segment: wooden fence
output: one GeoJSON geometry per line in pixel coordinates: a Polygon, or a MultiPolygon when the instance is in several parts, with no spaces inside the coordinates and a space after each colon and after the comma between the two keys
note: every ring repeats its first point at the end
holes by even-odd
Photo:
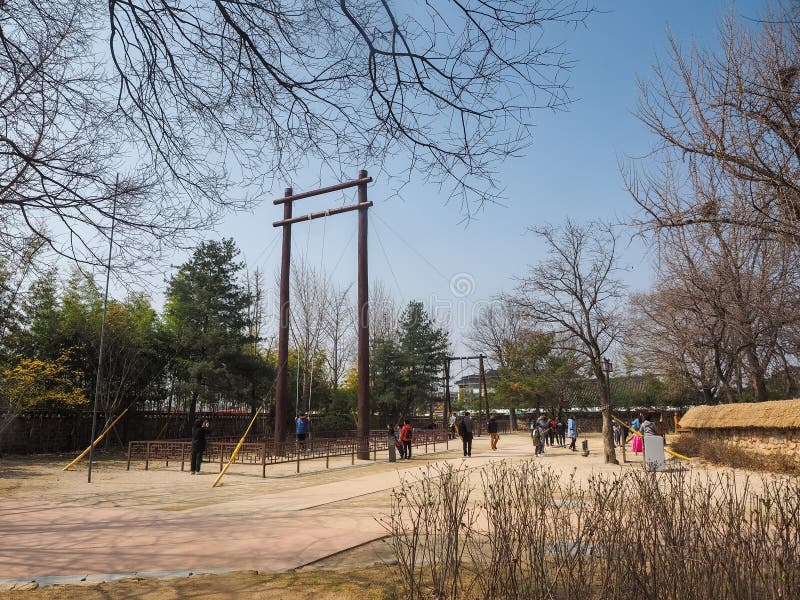
{"type": "MultiPolygon", "coordinates": [[[[355,437],[339,438],[313,438],[301,443],[293,440],[284,444],[282,451],[276,453],[272,438],[244,443],[235,460],[236,464],[260,464],[262,468],[262,477],[266,477],[266,466],[296,462],[296,472],[300,473],[300,462],[325,459],[327,469],[332,457],[350,456],[353,465],[362,441],[355,437]]],[[[127,470],[135,462],[144,462],[144,469],[148,470],[151,463],[157,462],[166,465],[180,463],[182,472],[191,457],[191,440],[167,440],[163,441],[133,441],[128,443],[127,470]]],[[[219,465],[219,472],[230,458],[239,441],[233,439],[211,438],[208,442],[204,455],[204,462],[219,465]]],[[[415,451],[436,452],[437,444],[449,448],[449,432],[442,430],[415,430],[413,444],[415,451]]],[[[363,442],[375,461],[379,452],[388,452],[389,438],[384,430],[375,430],[363,442]]]]}

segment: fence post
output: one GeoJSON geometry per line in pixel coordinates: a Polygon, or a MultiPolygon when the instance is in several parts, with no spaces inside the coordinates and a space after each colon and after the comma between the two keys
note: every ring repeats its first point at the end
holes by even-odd
{"type": "Polygon", "coordinates": [[[131,457],[131,443],[130,441],[128,446],[127,461],[127,466],[126,470],[130,471],[131,457]]]}
{"type": "Polygon", "coordinates": [[[181,442],[181,469],[182,473],[184,471],[185,463],[185,443],[181,442]]]}
{"type": "Polygon", "coordinates": [[[299,445],[296,441],[296,458],[297,456],[296,463],[296,473],[299,474],[300,470],[300,450],[299,445]]]}
{"type": "Polygon", "coordinates": [[[267,445],[267,441],[265,436],[265,440],[263,445],[262,454],[262,478],[266,478],[266,463],[267,445]]]}
{"type": "Polygon", "coordinates": [[[223,466],[224,444],[225,443],[221,442],[217,444],[217,445],[219,449],[220,458],[219,459],[219,471],[221,474],[223,467],[223,466]]]}
{"type": "Polygon", "coordinates": [[[330,468],[329,467],[330,447],[330,441],[326,439],[326,469],[330,468]]]}
{"type": "Polygon", "coordinates": [[[150,442],[147,442],[146,445],[145,469],[146,470],[148,470],[149,466],[150,446],[150,442]]]}
{"type": "Polygon", "coordinates": [[[355,449],[355,447],[358,441],[358,437],[355,437],[351,439],[351,465],[354,465],[355,449]]]}

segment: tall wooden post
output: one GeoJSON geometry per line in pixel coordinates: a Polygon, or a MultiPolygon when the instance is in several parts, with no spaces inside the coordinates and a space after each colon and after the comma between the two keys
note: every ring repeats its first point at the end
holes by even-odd
{"type": "MultiPolygon", "coordinates": [[[[278,357],[275,394],[274,451],[276,455],[282,455],[287,435],[288,399],[287,391],[288,385],[288,353],[290,314],[289,309],[290,301],[291,223],[285,223],[283,227],[280,290],[278,357]]],[[[284,203],[284,220],[292,219],[292,202],[288,201],[284,203]]],[[[290,197],[293,193],[292,188],[285,188],[285,197],[290,197]]]]}
{"type": "Polygon", "coordinates": [[[486,394],[485,383],[484,360],[484,355],[480,353],[479,358],[479,433],[481,430],[480,428],[484,421],[484,420],[488,420],[488,397],[486,394]],[[485,405],[486,411],[483,419],[480,416],[485,405]],[[484,399],[484,404],[482,407],[480,400],[482,396],[484,399]]]}
{"type": "Polygon", "coordinates": [[[480,357],[480,372],[481,384],[483,388],[483,392],[485,404],[486,419],[488,422],[490,408],[489,406],[488,393],[488,389],[485,372],[484,365],[484,360],[485,356],[481,354],[480,357]]]}
{"type": "MultiPolygon", "coordinates": [[[[359,439],[358,459],[369,460],[369,449],[368,442],[370,423],[369,364],[369,321],[368,278],[368,215],[367,182],[358,184],[358,204],[362,205],[358,212],[358,271],[357,275],[358,295],[358,347],[357,351],[358,375],[357,408],[358,413],[357,432],[359,439]]],[[[366,170],[359,170],[358,180],[366,180],[368,175],[366,170]]]]}
{"type": "Polygon", "coordinates": [[[444,398],[443,423],[443,428],[447,429],[451,412],[450,375],[450,358],[446,356],[444,364],[445,383],[444,398]]]}

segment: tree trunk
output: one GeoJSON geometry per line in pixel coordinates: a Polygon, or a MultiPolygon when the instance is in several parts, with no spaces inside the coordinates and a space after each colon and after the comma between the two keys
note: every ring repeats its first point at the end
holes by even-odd
{"type": "Polygon", "coordinates": [[[198,395],[196,391],[192,391],[190,402],[188,417],[188,424],[190,429],[194,425],[196,412],[197,397],[198,395]]]}
{"type": "Polygon", "coordinates": [[[517,417],[516,410],[513,406],[510,409],[510,426],[511,432],[517,431],[517,417]]]}
{"type": "Polygon", "coordinates": [[[747,349],[745,354],[747,359],[748,367],[748,374],[751,380],[751,385],[754,392],[756,402],[762,402],[768,399],[766,384],[764,376],[764,371],[761,365],[754,346],[750,345],[747,349]]]}
{"type": "Polygon", "coordinates": [[[604,373],[598,379],[600,386],[600,398],[602,410],[602,433],[605,464],[619,464],[616,455],[614,444],[613,428],[611,414],[610,383],[604,373]]]}

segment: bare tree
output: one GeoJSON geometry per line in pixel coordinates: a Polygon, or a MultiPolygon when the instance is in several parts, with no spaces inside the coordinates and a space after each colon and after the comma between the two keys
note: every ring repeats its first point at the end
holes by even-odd
{"type": "Polygon", "coordinates": [[[491,360],[499,366],[506,366],[507,363],[505,353],[508,343],[512,343],[526,330],[524,317],[515,304],[504,297],[499,297],[481,308],[473,321],[472,328],[466,340],[468,348],[475,352],[487,352],[491,360]]]}
{"type": "Polygon", "coordinates": [[[369,309],[369,319],[370,335],[372,339],[391,339],[396,340],[398,336],[398,325],[400,310],[396,300],[389,288],[379,281],[374,281],[370,287],[369,309]]]}
{"type": "Polygon", "coordinates": [[[746,225],[765,231],[797,237],[800,213],[800,45],[800,26],[796,3],[787,3],[765,17],[758,27],[741,23],[731,14],[723,23],[718,51],[703,51],[694,46],[685,49],[669,34],[670,58],[655,65],[652,80],[641,83],[640,119],[658,140],[655,154],[661,158],[663,168],[654,170],[628,168],[625,174],[632,196],[645,212],[644,225],[661,228],[713,222],[746,225]],[[737,203],[737,191],[744,187],[751,193],[749,211],[743,213],[737,203]]]}
{"type": "Polygon", "coordinates": [[[721,385],[726,389],[735,365],[726,343],[726,326],[710,307],[695,295],[687,295],[683,280],[671,286],[668,280],[658,282],[654,291],[632,296],[626,327],[625,344],[627,358],[633,368],[656,374],[691,390],[699,390],[705,403],[712,404],[718,401],[718,391],[721,385]]]}
{"type": "Polygon", "coordinates": [[[602,223],[578,225],[568,219],[561,227],[543,227],[532,229],[546,244],[548,258],[533,267],[520,280],[512,301],[537,327],[555,333],[555,345],[585,358],[588,368],[597,381],[597,390],[603,417],[603,434],[605,461],[617,465],[612,431],[609,374],[604,369],[603,359],[622,336],[622,324],[619,317],[624,290],[623,284],[615,276],[618,269],[616,249],[617,239],[612,226],[602,223]]]}
{"type": "Polygon", "coordinates": [[[110,0],[110,47],[120,84],[120,106],[151,146],[189,186],[203,194],[196,180],[201,173],[187,159],[205,155],[207,147],[234,149],[240,162],[262,165],[261,175],[286,177],[311,154],[349,173],[355,164],[382,164],[386,157],[403,152],[417,173],[428,179],[451,182],[454,193],[478,203],[495,195],[492,174],[499,161],[524,147],[530,141],[530,115],[536,107],[561,108],[568,102],[564,78],[571,65],[558,43],[547,44],[541,33],[552,24],[581,24],[591,12],[577,0],[451,0],[435,3],[412,0],[398,4],[380,0],[308,0],[239,2],[234,0],[199,0],[175,5],[159,0],[110,0]],[[202,138],[199,152],[187,151],[186,140],[202,138]],[[185,177],[177,167],[190,167],[185,177]],[[182,118],[187,109],[195,119],[182,118]]]}
{"type": "Polygon", "coordinates": [[[224,210],[249,206],[277,178],[286,182],[310,156],[321,161],[329,172],[352,174],[356,165],[375,165],[393,177],[413,173],[448,186],[468,213],[497,194],[493,174],[502,160],[530,143],[532,114],[538,108],[560,109],[568,104],[566,81],[571,64],[551,26],[583,23],[590,12],[580,0],[466,0],[390,2],[383,0],[256,0],[248,3],[235,0],[13,0],[0,3],[0,217],[5,235],[27,229],[46,239],[56,252],[90,263],[100,264],[116,200],[117,252],[130,258],[144,248],[157,251],[181,243],[199,227],[207,226],[224,210]],[[241,184],[243,191],[229,194],[230,184],[241,184]]]}
{"type": "MultiPolygon", "coordinates": [[[[506,298],[498,297],[486,306],[481,307],[473,322],[472,327],[466,341],[468,348],[472,351],[478,353],[486,353],[491,361],[499,368],[509,367],[508,349],[514,347],[521,335],[527,333],[524,317],[515,305],[506,298]]],[[[510,417],[512,430],[517,430],[517,420],[516,409],[513,405],[510,409],[510,417]]]]}
{"type": "Polygon", "coordinates": [[[112,217],[116,218],[117,266],[139,266],[133,259],[144,250],[157,250],[160,245],[186,240],[186,233],[207,222],[208,211],[189,204],[168,188],[158,170],[133,166],[127,153],[137,151],[124,126],[115,115],[116,93],[100,62],[96,45],[98,18],[93,3],[76,0],[21,0],[0,4],[0,223],[0,245],[8,252],[20,235],[34,234],[58,254],[92,264],[104,264],[102,248],[107,248],[112,217]]]}
{"type": "Polygon", "coordinates": [[[328,366],[332,389],[336,392],[346,373],[347,368],[351,363],[356,350],[355,304],[351,294],[352,284],[338,287],[329,286],[326,304],[324,331],[327,343],[326,360],[328,366]]]}
{"type": "Polygon", "coordinates": [[[787,349],[780,340],[787,340],[788,330],[797,322],[796,309],[800,282],[795,245],[784,238],[762,233],[755,235],[753,227],[713,222],[666,230],[659,235],[660,253],[656,291],[635,298],[631,328],[640,359],[649,358],[666,372],[682,375],[701,389],[707,402],[717,401],[717,387],[728,401],[734,401],[732,389],[734,377],[738,379],[739,394],[742,386],[740,373],[744,370],[756,401],[767,400],[767,379],[772,365],[779,360],[787,361],[787,349]]]}
{"type": "Polygon", "coordinates": [[[313,379],[320,353],[323,348],[326,320],[325,319],[328,283],[324,276],[306,262],[295,262],[292,266],[292,308],[290,316],[290,331],[293,344],[298,356],[298,402],[310,395],[313,384],[313,379]]]}

